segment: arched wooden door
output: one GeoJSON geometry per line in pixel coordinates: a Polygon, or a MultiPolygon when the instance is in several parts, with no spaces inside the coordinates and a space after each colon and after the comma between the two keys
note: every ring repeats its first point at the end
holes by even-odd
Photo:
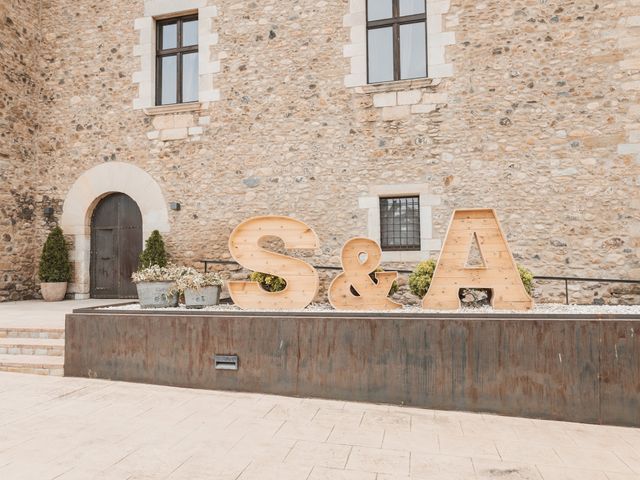
{"type": "Polygon", "coordinates": [[[137,268],[139,256],[142,250],[142,218],[141,213],[135,201],[123,193],[113,193],[101,200],[94,210],[91,225],[91,246],[90,289],[92,298],[137,298],[135,285],[131,282],[131,275],[137,268]]]}

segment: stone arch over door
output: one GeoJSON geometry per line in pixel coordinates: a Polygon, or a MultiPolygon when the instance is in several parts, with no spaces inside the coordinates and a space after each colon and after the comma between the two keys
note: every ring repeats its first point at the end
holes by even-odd
{"type": "Polygon", "coordinates": [[[90,298],[90,269],[91,223],[92,214],[98,202],[111,193],[124,193],[136,201],[142,216],[143,239],[147,238],[153,230],[159,230],[162,234],[170,231],[167,204],[161,189],[152,176],[137,166],[122,162],[107,162],[87,170],[74,182],[65,199],[60,224],[66,235],[73,236],[73,249],[71,256],[74,267],[74,278],[68,289],[76,299],[90,298]]]}

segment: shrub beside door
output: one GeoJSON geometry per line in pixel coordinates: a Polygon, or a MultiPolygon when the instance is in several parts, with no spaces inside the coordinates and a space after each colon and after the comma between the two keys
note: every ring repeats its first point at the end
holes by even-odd
{"type": "Polygon", "coordinates": [[[71,266],[68,254],[68,246],[64,238],[63,232],[60,227],[55,227],[50,233],[44,245],[39,266],[39,276],[41,283],[41,292],[44,300],[49,302],[60,301],[64,299],[66,294],[68,283],[71,279],[71,266]]]}

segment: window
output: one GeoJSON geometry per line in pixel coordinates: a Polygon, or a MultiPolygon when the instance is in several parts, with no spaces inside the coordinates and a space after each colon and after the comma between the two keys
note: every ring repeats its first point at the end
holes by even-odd
{"type": "Polygon", "coordinates": [[[398,197],[380,198],[380,242],[382,251],[421,250],[420,209],[420,201],[419,196],[406,196],[398,197]]]}
{"type": "Polygon", "coordinates": [[[375,83],[398,80],[427,77],[426,29],[426,7],[425,0],[367,0],[367,45],[368,67],[368,83],[375,83]]]}
{"type": "Polygon", "coordinates": [[[156,105],[162,105],[193,102],[198,101],[198,16],[191,15],[157,22],[156,59],[156,105]]]}

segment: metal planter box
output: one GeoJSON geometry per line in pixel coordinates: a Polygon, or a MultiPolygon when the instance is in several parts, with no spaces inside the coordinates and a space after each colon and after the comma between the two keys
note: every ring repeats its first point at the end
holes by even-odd
{"type": "Polygon", "coordinates": [[[220,294],[220,286],[212,286],[199,289],[200,290],[190,289],[186,289],[184,292],[186,308],[190,308],[197,309],[219,304],[220,294]]]}
{"type": "Polygon", "coordinates": [[[174,307],[178,305],[178,293],[170,294],[169,291],[175,285],[174,282],[166,281],[168,282],[142,282],[136,284],[139,300],[141,308],[161,308],[174,307]]]}

